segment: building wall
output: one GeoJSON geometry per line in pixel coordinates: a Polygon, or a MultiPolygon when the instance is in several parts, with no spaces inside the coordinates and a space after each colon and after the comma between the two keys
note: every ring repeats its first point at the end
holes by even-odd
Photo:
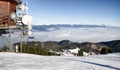
{"type": "MultiPolygon", "coordinates": [[[[10,14],[12,12],[16,12],[16,5],[12,3],[10,3],[10,14]]],[[[16,22],[12,21],[11,21],[10,25],[16,25],[16,22]]]]}
{"type": "Polygon", "coordinates": [[[9,3],[8,2],[0,1],[0,17],[3,17],[9,15],[9,10],[8,12],[9,8],[9,3]]]}
{"type": "Polygon", "coordinates": [[[16,8],[16,4],[13,3],[8,1],[0,1],[0,26],[12,26],[16,25],[16,22],[11,21],[9,17],[11,12],[15,12],[16,8]]]}

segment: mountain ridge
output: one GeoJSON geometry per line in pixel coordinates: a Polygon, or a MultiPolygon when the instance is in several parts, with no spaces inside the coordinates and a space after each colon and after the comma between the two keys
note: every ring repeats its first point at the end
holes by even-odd
{"type": "Polygon", "coordinates": [[[100,44],[104,44],[104,45],[108,46],[113,49],[117,52],[120,52],[120,40],[111,40],[113,41],[101,42],[100,43],[100,44]]]}
{"type": "Polygon", "coordinates": [[[97,54],[100,54],[100,51],[103,49],[101,48],[106,48],[113,49],[115,53],[116,52],[120,52],[120,40],[116,40],[103,42],[99,42],[95,43],[93,42],[84,42],[80,43],[76,42],[72,42],[69,40],[63,40],[58,42],[54,41],[50,41],[44,42],[44,44],[45,48],[55,50],[53,51],[58,51],[62,49],[73,49],[77,47],[81,49],[86,52],[93,52],[97,54]],[[109,46],[112,44],[113,44],[113,46],[109,46]],[[115,42],[117,43],[114,43],[115,42]]]}
{"type": "Polygon", "coordinates": [[[71,24],[73,25],[69,24],[52,24],[50,25],[32,25],[33,30],[36,31],[50,31],[57,30],[63,28],[120,28],[120,27],[107,25],[92,25],[88,24],[90,25],[86,24],[71,24]]]}

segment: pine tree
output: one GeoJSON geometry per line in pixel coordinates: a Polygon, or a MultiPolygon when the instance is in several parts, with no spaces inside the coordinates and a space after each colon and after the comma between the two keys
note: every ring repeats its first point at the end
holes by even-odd
{"type": "Polygon", "coordinates": [[[78,56],[83,56],[83,51],[81,50],[78,51],[78,56]]]}
{"type": "Polygon", "coordinates": [[[108,49],[106,48],[102,48],[101,53],[102,54],[108,54],[108,49]]]}
{"type": "Polygon", "coordinates": [[[113,53],[115,51],[111,48],[108,48],[108,53],[113,53]]]}

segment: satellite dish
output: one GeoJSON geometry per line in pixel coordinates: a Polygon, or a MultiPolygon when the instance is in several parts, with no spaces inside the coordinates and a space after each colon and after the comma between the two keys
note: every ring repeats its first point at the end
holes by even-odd
{"type": "Polygon", "coordinates": [[[28,11],[28,7],[26,5],[24,8],[25,11],[28,11]]]}
{"type": "Polygon", "coordinates": [[[26,15],[28,15],[28,12],[23,13],[26,15]]]}
{"type": "Polygon", "coordinates": [[[18,5],[18,7],[19,10],[24,10],[25,8],[26,7],[22,4],[18,5]]]}
{"type": "Polygon", "coordinates": [[[17,16],[15,12],[13,12],[10,14],[10,18],[12,21],[16,21],[17,20],[17,16]]]}
{"type": "Polygon", "coordinates": [[[26,2],[25,5],[24,10],[27,11],[28,11],[28,2],[26,2]]]}
{"type": "Polygon", "coordinates": [[[32,35],[32,33],[33,32],[29,31],[27,33],[28,36],[32,35]]]}
{"type": "Polygon", "coordinates": [[[25,2],[25,5],[28,6],[28,2],[25,2]]]}
{"type": "Polygon", "coordinates": [[[29,24],[27,27],[28,30],[31,30],[32,28],[31,24],[30,26],[29,24]]]}
{"type": "Polygon", "coordinates": [[[32,20],[32,17],[28,15],[26,15],[22,17],[22,22],[24,25],[28,25],[32,20]]]}

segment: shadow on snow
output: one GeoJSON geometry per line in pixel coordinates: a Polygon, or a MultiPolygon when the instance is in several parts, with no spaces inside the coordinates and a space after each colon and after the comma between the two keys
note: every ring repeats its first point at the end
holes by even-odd
{"type": "Polygon", "coordinates": [[[120,70],[120,68],[118,68],[108,65],[97,63],[86,61],[81,60],[71,59],[67,58],[68,60],[77,61],[78,61],[90,64],[96,65],[109,68],[117,70],[120,70]]]}

